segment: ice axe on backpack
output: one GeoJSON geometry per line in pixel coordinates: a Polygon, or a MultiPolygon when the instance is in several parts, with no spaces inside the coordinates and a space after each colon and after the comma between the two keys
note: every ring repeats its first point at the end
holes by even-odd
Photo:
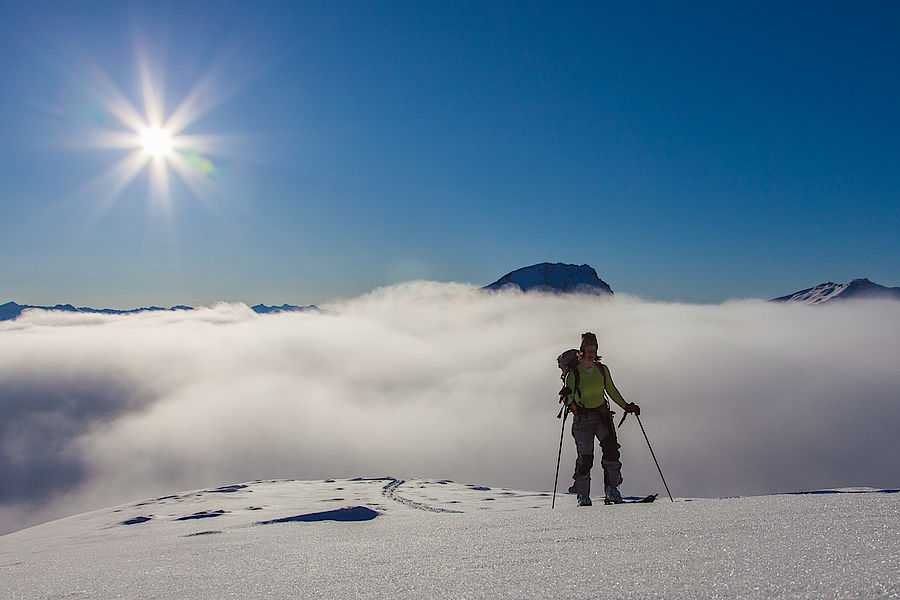
{"type": "MultiPolygon", "coordinates": [[[[642,424],[639,411],[635,411],[634,413],[638,422],[655,464],[660,475],[665,488],[670,499],[670,501],[675,502],[670,492],[660,467],[645,430],[642,424]]],[[[619,423],[618,427],[621,427],[629,413],[626,411],[619,423]]]]}

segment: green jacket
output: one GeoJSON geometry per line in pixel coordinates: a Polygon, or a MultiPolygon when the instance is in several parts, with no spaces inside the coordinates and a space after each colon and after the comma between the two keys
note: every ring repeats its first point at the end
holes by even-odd
{"type": "MultiPolygon", "coordinates": [[[[598,362],[586,370],[580,363],[575,367],[579,370],[580,380],[579,388],[582,394],[574,393],[574,401],[580,406],[587,408],[595,408],[608,405],[607,396],[625,410],[627,403],[616,387],[611,377],[609,367],[598,362]]],[[[575,379],[574,374],[570,372],[565,379],[565,385],[574,390],[575,386],[575,379]]]]}

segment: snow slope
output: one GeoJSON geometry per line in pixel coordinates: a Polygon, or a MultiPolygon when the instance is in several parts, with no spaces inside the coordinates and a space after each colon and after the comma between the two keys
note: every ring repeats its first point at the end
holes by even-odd
{"type": "Polygon", "coordinates": [[[0,537],[0,598],[369,598],[897,598],[900,594],[900,495],[897,490],[849,489],[786,495],[699,500],[578,508],[570,495],[558,498],[556,509],[550,510],[550,494],[423,479],[378,478],[318,481],[260,481],[172,495],[70,517],[0,537]]]}

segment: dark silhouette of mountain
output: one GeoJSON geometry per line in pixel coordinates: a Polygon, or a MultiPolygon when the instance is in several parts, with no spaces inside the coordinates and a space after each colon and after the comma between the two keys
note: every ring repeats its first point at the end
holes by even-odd
{"type": "Polygon", "coordinates": [[[613,291],[608,284],[599,278],[595,270],[588,265],[578,265],[559,263],[541,263],[513,271],[481,289],[490,290],[497,290],[512,287],[525,292],[533,291],[567,293],[583,293],[599,295],[612,295],[613,291]]]}
{"type": "Polygon", "coordinates": [[[304,312],[308,311],[323,312],[317,305],[298,306],[286,304],[279,306],[269,306],[262,304],[258,304],[250,308],[260,314],[271,314],[285,312],[304,312]]]}

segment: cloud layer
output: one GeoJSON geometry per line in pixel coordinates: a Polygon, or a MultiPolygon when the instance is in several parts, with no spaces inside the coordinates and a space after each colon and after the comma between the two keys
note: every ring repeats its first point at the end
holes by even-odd
{"type": "MultiPolygon", "coordinates": [[[[115,316],[29,311],[15,321],[0,324],[0,533],[50,517],[169,492],[264,478],[314,478],[382,475],[435,477],[535,490],[552,488],[561,424],[557,419],[558,353],[577,344],[581,331],[594,330],[601,341],[600,351],[624,397],[643,406],[642,420],[675,496],[720,496],[861,485],[898,487],[900,400],[900,303],[876,302],[809,307],[740,300],[716,306],[650,303],[633,298],[470,292],[470,286],[419,282],[382,289],[329,307],[325,314],[293,313],[258,315],[242,304],[224,304],[200,310],[115,316]]],[[[629,418],[621,430],[626,494],[664,491],[637,423],[629,418]]],[[[560,487],[567,487],[575,451],[566,431],[560,487]]]]}

